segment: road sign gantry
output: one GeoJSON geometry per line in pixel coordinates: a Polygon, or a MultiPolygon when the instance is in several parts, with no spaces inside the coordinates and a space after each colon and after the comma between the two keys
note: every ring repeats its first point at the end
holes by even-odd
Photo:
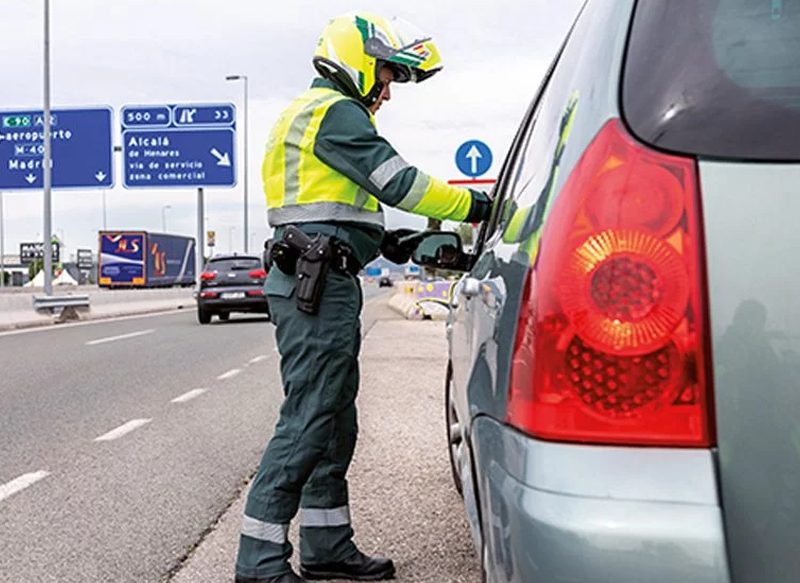
{"type": "Polygon", "coordinates": [[[121,113],[123,152],[123,185],[127,188],[200,187],[206,186],[227,187],[236,185],[235,144],[235,106],[229,103],[221,104],[184,104],[137,106],[124,106],[121,113]]]}
{"type": "MultiPolygon", "coordinates": [[[[112,188],[114,183],[113,170],[112,112],[109,107],[88,108],[62,108],[51,110],[52,187],[56,189],[73,188],[112,188]]],[[[43,188],[44,128],[44,115],[42,110],[27,110],[23,111],[0,111],[0,190],[27,190],[43,188]]]]}

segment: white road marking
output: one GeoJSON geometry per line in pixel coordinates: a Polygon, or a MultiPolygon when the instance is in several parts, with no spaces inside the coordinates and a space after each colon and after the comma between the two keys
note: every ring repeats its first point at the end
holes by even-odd
{"type": "Polygon", "coordinates": [[[0,486],[0,501],[1,501],[26,488],[49,475],[49,472],[45,471],[38,471],[23,475],[7,483],[0,486]]]}
{"type": "Polygon", "coordinates": [[[154,329],[145,330],[121,335],[108,337],[89,341],[85,343],[87,346],[91,346],[115,341],[128,339],[150,334],[154,332],[154,329]]]}
{"type": "Polygon", "coordinates": [[[169,314],[186,313],[190,310],[184,309],[167,309],[169,310],[160,311],[144,314],[139,314],[109,318],[98,318],[94,320],[71,323],[66,323],[55,325],[49,324],[28,328],[0,332],[0,337],[24,334],[70,329],[70,328],[112,323],[121,321],[157,317],[162,317],[169,314]]]}
{"type": "Polygon", "coordinates": [[[94,442],[109,441],[117,439],[152,421],[152,419],[134,419],[111,431],[95,439],[94,442]]]}
{"type": "Polygon", "coordinates": [[[269,356],[267,355],[263,354],[255,357],[251,359],[248,363],[249,364],[255,364],[267,358],[269,356]]]}
{"type": "Polygon", "coordinates": [[[240,373],[242,372],[242,370],[238,368],[234,368],[234,369],[228,371],[222,374],[217,377],[217,380],[225,380],[234,377],[240,373]]]}
{"type": "Polygon", "coordinates": [[[200,388],[198,389],[194,389],[187,392],[182,395],[171,400],[172,403],[183,403],[195,398],[201,395],[208,390],[204,388],[200,388]]]}

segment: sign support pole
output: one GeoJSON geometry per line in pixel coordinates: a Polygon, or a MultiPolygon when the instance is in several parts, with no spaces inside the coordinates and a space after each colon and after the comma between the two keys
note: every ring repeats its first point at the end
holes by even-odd
{"type": "Polygon", "coordinates": [[[198,291],[200,286],[200,275],[204,267],[204,189],[201,187],[197,189],[197,231],[196,254],[196,278],[198,291]]]}
{"type": "Polygon", "coordinates": [[[43,166],[44,200],[43,248],[44,254],[44,291],[46,296],[51,296],[53,292],[52,285],[52,251],[51,182],[52,177],[51,170],[51,117],[50,84],[50,13],[49,0],[44,0],[44,105],[43,109],[44,119],[44,151],[43,166]]]}

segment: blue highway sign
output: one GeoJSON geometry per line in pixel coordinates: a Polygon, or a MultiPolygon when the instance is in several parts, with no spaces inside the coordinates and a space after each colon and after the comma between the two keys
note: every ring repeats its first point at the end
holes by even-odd
{"type": "MultiPolygon", "coordinates": [[[[55,109],[51,111],[52,175],[52,188],[110,188],[114,185],[113,175],[112,110],[106,107],[79,109],[55,109]]],[[[0,112],[0,190],[43,189],[44,117],[42,110],[0,112]]]]}
{"type": "Polygon", "coordinates": [[[180,104],[182,105],[125,106],[121,113],[124,169],[123,184],[127,188],[200,187],[207,186],[234,186],[236,182],[235,149],[235,106],[231,104],[180,104]]]}
{"type": "Polygon", "coordinates": [[[480,176],[484,174],[490,169],[493,159],[491,150],[486,144],[478,140],[470,140],[463,143],[457,150],[455,157],[455,161],[458,168],[465,175],[472,178],[480,176]]]}

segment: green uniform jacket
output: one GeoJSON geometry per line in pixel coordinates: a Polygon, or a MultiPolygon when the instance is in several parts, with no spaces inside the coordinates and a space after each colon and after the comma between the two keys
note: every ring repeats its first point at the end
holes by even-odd
{"type": "MultiPolygon", "coordinates": [[[[270,139],[264,165],[264,181],[268,204],[270,225],[277,227],[277,237],[283,224],[300,224],[307,231],[334,235],[350,244],[362,265],[375,255],[383,237],[382,214],[379,203],[435,218],[472,222],[478,222],[488,218],[491,204],[487,195],[481,192],[451,186],[428,175],[405,161],[389,143],[377,133],[371,112],[359,102],[342,94],[344,98],[336,99],[324,112],[324,116],[316,123],[312,121],[313,142],[313,156],[354,184],[355,197],[365,208],[364,219],[343,216],[341,220],[315,220],[311,212],[306,219],[303,205],[296,205],[288,214],[282,200],[276,201],[269,191],[276,179],[280,181],[279,189],[285,189],[283,182],[290,179],[276,176],[276,162],[283,163],[284,152],[275,153],[277,141],[284,150],[290,148],[291,120],[285,120],[282,134],[280,120],[270,139]]],[[[314,79],[311,88],[332,90],[342,93],[333,83],[324,79],[314,79]]]]}

